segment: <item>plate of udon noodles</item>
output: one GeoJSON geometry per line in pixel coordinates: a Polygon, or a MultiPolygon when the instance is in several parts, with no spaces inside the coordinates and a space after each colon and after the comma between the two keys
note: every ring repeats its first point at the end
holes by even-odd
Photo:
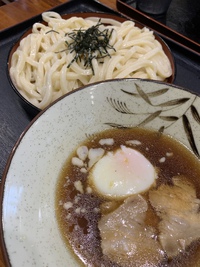
{"type": "Polygon", "coordinates": [[[184,89],[164,82],[129,78],[131,79],[115,79],[91,84],[74,90],[57,100],[36,116],[18,140],[8,160],[2,180],[1,203],[1,245],[8,266],[17,267],[61,267],[65,266],[76,267],[88,266],[125,267],[169,267],[173,266],[194,267],[200,266],[200,155],[200,97],[184,89]]]}
{"type": "Polygon", "coordinates": [[[163,40],[151,30],[139,23],[115,15],[100,13],[84,13],[63,15],[53,12],[46,12],[42,14],[42,22],[35,23],[20,39],[13,47],[10,52],[8,63],[8,71],[11,83],[15,91],[25,102],[39,111],[43,109],[59,97],[77,88],[96,82],[110,79],[131,78],[139,78],[163,81],[172,83],[175,76],[175,66],[173,56],[169,48],[163,40]]]}

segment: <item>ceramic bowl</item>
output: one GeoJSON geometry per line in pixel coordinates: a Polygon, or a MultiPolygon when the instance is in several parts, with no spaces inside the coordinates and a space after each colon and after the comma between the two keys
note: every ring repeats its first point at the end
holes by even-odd
{"type": "MultiPolygon", "coordinates": [[[[9,54],[8,61],[8,78],[12,87],[14,91],[17,95],[22,105],[28,113],[34,116],[40,112],[40,109],[28,101],[21,93],[18,89],[10,76],[10,72],[9,72],[11,64],[11,59],[14,52],[15,52],[19,45],[21,40],[33,31],[29,28],[13,46],[9,54]]],[[[165,82],[169,83],[173,83],[173,82],[175,78],[176,71],[174,58],[172,53],[170,49],[163,39],[161,37],[156,34],[154,34],[156,39],[161,45],[164,51],[170,62],[172,70],[172,75],[168,78],[167,78],[165,82]]],[[[74,14],[68,14],[61,16],[65,19],[68,19],[74,16],[86,18],[90,17],[103,18],[107,18],[115,20],[119,22],[123,22],[128,20],[124,18],[119,16],[103,13],[98,13],[98,17],[96,13],[76,13],[74,14]]],[[[136,21],[135,24],[137,27],[142,28],[145,26],[136,21]]]]}
{"type": "Polygon", "coordinates": [[[170,135],[185,145],[194,154],[199,158],[200,146],[200,127],[199,123],[200,105],[200,97],[182,88],[165,83],[136,79],[121,79],[101,82],[89,85],[81,89],[77,89],[63,97],[38,114],[23,133],[17,142],[8,160],[2,180],[1,199],[1,212],[2,216],[1,225],[1,243],[7,264],[13,267],[45,267],[61,267],[65,266],[76,267],[81,266],[74,256],[71,249],[65,246],[58,227],[55,208],[55,189],[60,172],[66,160],[76,147],[90,136],[105,129],[135,127],[140,126],[163,132],[170,135]]]}

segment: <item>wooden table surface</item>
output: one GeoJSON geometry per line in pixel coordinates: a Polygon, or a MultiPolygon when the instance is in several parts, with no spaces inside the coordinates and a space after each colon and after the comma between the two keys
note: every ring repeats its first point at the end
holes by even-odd
{"type": "MultiPolygon", "coordinates": [[[[0,7],[0,30],[2,30],[12,26],[18,23],[26,20],[33,16],[37,15],[45,11],[61,4],[69,1],[65,0],[47,0],[49,1],[43,0],[19,0],[11,3],[0,7]]],[[[99,2],[101,2],[106,5],[116,10],[116,0],[99,0],[99,2]]]]}
{"type": "MultiPolygon", "coordinates": [[[[8,4],[1,6],[0,7],[0,31],[13,26],[19,23],[39,14],[45,11],[61,4],[69,1],[65,0],[47,0],[49,1],[43,0],[18,0],[18,1],[8,4]]],[[[116,5],[116,1],[114,0],[99,0],[99,1],[115,10],[117,10],[116,5]]],[[[1,248],[0,249],[0,267],[6,267],[6,266],[1,248]]]]}

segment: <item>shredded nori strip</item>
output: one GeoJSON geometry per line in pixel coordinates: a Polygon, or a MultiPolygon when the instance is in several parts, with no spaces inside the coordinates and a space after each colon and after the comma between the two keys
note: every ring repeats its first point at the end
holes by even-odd
{"type": "Polygon", "coordinates": [[[73,62],[80,60],[84,60],[84,66],[85,68],[90,67],[92,70],[94,76],[94,69],[92,63],[93,58],[98,59],[103,58],[107,56],[111,57],[111,56],[108,51],[108,49],[112,49],[115,51],[114,47],[109,44],[109,41],[111,37],[113,30],[114,29],[104,29],[102,30],[99,28],[102,24],[100,19],[96,25],[92,26],[86,30],[81,29],[65,34],[71,38],[72,42],[70,42],[66,41],[67,47],[71,54],[74,50],[76,54],[72,61],[69,63],[67,67],[69,68],[73,62]]]}

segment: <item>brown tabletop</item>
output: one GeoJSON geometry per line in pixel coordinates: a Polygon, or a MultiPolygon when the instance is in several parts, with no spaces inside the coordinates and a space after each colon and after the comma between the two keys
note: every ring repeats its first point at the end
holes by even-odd
{"type": "MultiPolygon", "coordinates": [[[[68,0],[51,0],[47,1],[43,0],[19,0],[11,3],[0,7],[0,30],[2,30],[13,26],[45,11],[61,4],[68,2],[68,0]]],[[[98,1],[116,10],[116,0],[102,0],[98,1]]]]}

